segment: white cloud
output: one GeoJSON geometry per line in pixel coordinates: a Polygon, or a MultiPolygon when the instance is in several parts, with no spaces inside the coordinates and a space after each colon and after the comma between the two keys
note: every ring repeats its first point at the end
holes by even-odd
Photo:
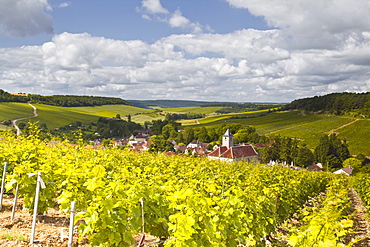
{"type": "Polygon", "coordinates": [[[180,10],[176,10],[172,15],[168,22],[171,27],[180,27],[184,28],[188,26],[190,23],[189,19],[186,18],[182,16],[182,14],[180,10]]]}
{"type": "Polygon", "coordinates": [[[203,26],[198,23],[193,23],[187,18],[183,16],[180,10],[176,10],[169,19],[168,22],[171,27],[176,28],[182,28],[186,30],[190,30],[191,33],[199,33],[203,32],[203,26]]]}
{"type": "Polygon", "coordinates": [[[48,0],[2,0],[0,7],[0,33],[18,37],[23,37],[35,35],[42,33],[53,33],[52,17],[44,11],[52,10],[51,8],[47,1],[48,0]]]}
{"type": "Polygon", "coordinates": [[[339,91],[370,91],[370,58],[370,36],[365,31],[360,38],[353,37],[338,49],[322,49],[294,50],[281,47],[281,30],[273,30],[261,31],[249,29],[226,34],[202,34],[172,35],[161,39],[151,44],[136,40],[125,41],[94,37],[86,33],[78,34],[64,33],[54,36],[52,41],[40,46],[26,46],[18,48],[6,48],[0,49],[0,74],[0,80],[4,89],[13,92],[25,92],[49,94],[83,94],[117,96],[126,99],[156,99],[160,98],[227,101],[259,101],[286,102],[299,98],[339,91]]]}
{"type": "Polygon", "coordinates": [[[355,34],[360,35],[364,31],[369,31],[370,27],[368,24],[370,21],[369,9],[370,11],[370,2],[366,0],[360,0],[356,1],[348,0],[318,0],[314,2],[310,0],[297,0],[293,1],[287,0],[266,0],[262,2],[257,0],[226,0],[233,6],[239,8],[246,8],[252,14],[256,16],[262,16],[271,27],[279,28],[283,31],[282,34],[285,38],[284,42],[294,48],[312,48],[333,49],[343,44],[349,35],[355,34]]]}
{"type": "Polygon", "coordinates": [[[146,11],[147,12],[151,14],[168,14],[169,12],[167,9],[163,8],[160,2],[160,0],[144,0],[140,3],[142,3],[142,6],[146,11]]]}
{"type": "Polygon", "coordinates": [[[64,2],[60,4],[59,3],[58,8],[63,8],[68,7],[72,4],[69,2],[64,2]]]}
{"type": "Polygon", "coordinates": [[[173,28],[180,28],[188,32],[193,33],[200,33],[206,31],[214,31],[208,26],[204,26],[197,22],[191,22],[188,18],[184,17],[179,9],[178,9],[171,13],[166,9],[161,6],[160,0],[142,0],[142,8],[137,8],[138,12],[143,12],[142,17],[144,19],[151,21],[153,20],[161,22],[166,23],[173,28]]]}

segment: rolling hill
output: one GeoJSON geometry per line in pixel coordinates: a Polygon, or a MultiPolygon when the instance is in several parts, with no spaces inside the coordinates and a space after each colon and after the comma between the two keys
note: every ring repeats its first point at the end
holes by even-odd
{"type": "MultiPolygon", "coordinates": [[[[191,120],[179,120],[184,127],[214,127],[223,124],[238,124],[254,127],[259,134],[264,135],[277,135],[286,136],[299,139],[305,142],[309,148],[314,148],[317,144],[321,135],[327,135],[335,132],[339,138],[344,139],[348,142],[351,154],[359,154],[370,155],[370,148],[368,148],[368,137],[370,134],[369,124],[370,120],[362,115],[354,114],[338,115],[326,113],[319,114],[310,112],[304,109],[290,109],[286,106],[283,107],[290,110],[282,111],[274,111],[277,109],[268,109],[238,113],[216,114],[215,112],[223,107],[221,106],[212,106],[206,107],[200,105],[196,106],[188,106],[195,102],[183,101],[156,101],[156,110],[151,109],[141,108],[129,105],[109,105],[74,107],[64,107],[41,104],[33,104],[37,107],[38,117],[28,120],[22,122],[35,121],[42,123],[46,123],[49,128],[54,128],[64,126],[77,121],[84,123],[96,121],[100,117],[110,118],[120,114],[124,120],[127,115],[131,116],[132,121],[142,124],[159,119],[164,119],[165,115],[169,113],[181,114],[185,113],[206,114],[205,118],[191,120]],[[184,107],[173,107],[177,103],[184,107]],[[166,109],[159,106],[166,106],[166,109]]],[[[32,115],[32,109],[27,103],[16,103],[0,102],[0,122],[32,115]]],[[[356,114],[363,109],[355,109],[356,114]]],[[[0,129],[4,130],[6,126],[0,126],[0,129]]],[[[315,101],[309,100],[311,106],[315,101]]],[[[154,104],[153,102],[147,101],[146,103],[154,104]]],[[[298,105],[294,102],[293,108],[298,105]]],[[[323,99],[319,97],[320,103],[323,99]]],[[[341,98],[344,95],[338,94],[341,98]]],[[[365,101],[364,106],[368,106],[365,101]]],[[[344,96],[350,96],[348,93],[344,96]]],[[[307,102],[306,99],[301,102],[307,102]]]]}

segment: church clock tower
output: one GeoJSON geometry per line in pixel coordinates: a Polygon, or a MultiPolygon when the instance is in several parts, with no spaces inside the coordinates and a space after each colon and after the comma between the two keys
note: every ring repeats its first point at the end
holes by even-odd
{"type": "Polygon", "coordinates": [[[226,146],[228,149],[233,146],[234,146],[234,138],[229,129],[227,129],[227,130],[223,136],[222,142],[222,146],[226,146]]]}

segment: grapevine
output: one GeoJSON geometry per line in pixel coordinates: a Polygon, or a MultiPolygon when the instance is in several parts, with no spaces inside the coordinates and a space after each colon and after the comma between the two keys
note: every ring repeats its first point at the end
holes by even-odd
{"type": "Polygon", "coordinates": [[[115,148],[88,149],[81,145],[73,146],[63,141],[53,141],[49,142],[38,140],[36,131],[33,137],[16,137],[5,134],[0,141],[0,160],[9,163],[14,167],[7,179],[7,190],[15,188],[16,183],[20,185],[20,196],[24,197],[24,206],[31,210],[34,196],[35,180],[27,176],[28,173],[41,172],[44,180],[49,182],[40,197],[40,213],[57,202],[61,210],[67,210],[72,201],[76,201],[76,209],[80,211],[76,216],[76,221],[83,220],[79,228],[82,236],[87,236],[92,246],[130,246],[134,244],[133,236],[139,234],[142,228],[141,221],[141,197],[144,201],[145,223],[145,233],[166,239],[165,246],[234,246],[241,244],[248,246],[265,246],[264,238],[275,231],[276,227],[302,207],[305,201],[325,190],[334,175],[327,173],[317,173],[239,163],[229,164],[200,158],[158,155],[128,151],[115,148]]]}

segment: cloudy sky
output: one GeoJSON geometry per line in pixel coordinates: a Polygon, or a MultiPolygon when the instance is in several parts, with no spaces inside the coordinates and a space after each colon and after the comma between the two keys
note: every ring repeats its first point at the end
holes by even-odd
{"type": "Polygon", "coordinates": [[[289,102],[295,99],[323,95],[334,92],[370,92],[370,1],[364,0],[164,0],[0,0],[0,89],[13,93],[23,92],[47,95],[60,94],[112,96],[127,99],[168,99],[247,102],[289,102]]]}

